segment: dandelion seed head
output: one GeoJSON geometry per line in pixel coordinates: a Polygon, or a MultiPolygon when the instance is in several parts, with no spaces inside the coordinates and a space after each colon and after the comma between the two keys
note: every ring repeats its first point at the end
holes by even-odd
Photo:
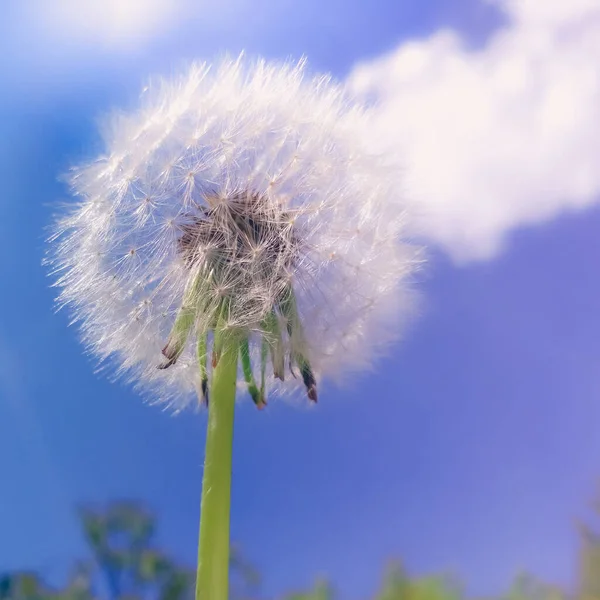
{"type": "Polygon", "coordinates": [[[317,393],[310,377],[342,379],[352,372],[367,369],[400,333],[411,310],[411,278],[420,262],[418,250],[405,239],[406,205],[394,165],[365,146],[370,116],[327,77],[309,77],[304,63],[282,64],[240,59],[227,59],[214,66],[195,63],[183,77],[170,81],[157,81],[145,88],[138,111],[115,115],[104,132],[105,155],[72,171],[70,181],[77,203],[57,221],[49,257],[60,293],[58,303],[69,306],[91,353],[152,393],[154,398],[181,408],[194,401],[202,385],[196,348],[198,338],[207,336],[209,348],[216,323],[224,330],[243,333],[249,340],[250,359],[257,366],[261,361],[261,340],[267,341],[273,357],[266,366],[266,384],[272,393],[285,394],[306,386],[309,397],[317,393]],[[178,347],[172,334],[183,316],[190,319],[192,333],[178,347]],[[310,361],[309,372],[297,361],[298,378],[281,371],[294,369],[289,357],[294,355],[310,361]],[[171,353],[169,364],[156,368],[171,353]],[[293,290],[293,312],[287,308],[293,290]]]}

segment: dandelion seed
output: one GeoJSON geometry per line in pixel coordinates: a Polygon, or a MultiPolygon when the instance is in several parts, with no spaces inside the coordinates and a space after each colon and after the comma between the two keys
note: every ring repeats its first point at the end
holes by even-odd
{"type": "Polygon", "coordinates": [[[59,220],[49,260],[59,274],[60,303],[71,305],[92,353],[111,360],[117,370],[178,410],[193,402],[202,384],[200,370],[182,368],[197,361],[197,340],[206,339],[211,356],[215,318],[224,299],[229,303],[224,325],[248,340],[251,363],[260,365],[263,344],[267,349],[264,382],[266,396],[302,390],[315,398],[317,381],[328,376],[338,380],[350,373],[368,368],[400,331],[409,306],[409,280],[419,261],[415,249],[403,240],[405,204],[390,168],[362,144],[369,124],[368,114],[353,105],[342,89],[326,78],[308,78],[303,63],[288,65],[226,60],[213,69],[201,63],[176,83],[161,82],[145,89],[141,112],[116,116],[105,137],[106,155],[73,171],[70,184],[80,201],[71,214],[59,220]],[[274,326],[287,319],[282,303],[289,287],[292,280],[300,329],[274,326]],[[150,298],[143,334],[132,315],[142,296],[150,298]],[[177,309],[185,303],[190,309],[183,323],[175,321],[177,309]],[[285,379],[284,365],[302,375],[285,379]],[[303,377],[301,360],[310,366],[310,376],[303,377]]]}

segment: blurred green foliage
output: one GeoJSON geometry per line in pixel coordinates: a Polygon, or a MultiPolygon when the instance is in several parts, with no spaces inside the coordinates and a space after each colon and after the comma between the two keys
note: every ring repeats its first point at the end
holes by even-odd
{"type": "MultiPolygon", "coordinates": [[[[195,570],[181,564],[169,556],[154,544],[156,519],[142,504],[131,502],[115,502],[102,509],[88,507],[80,509],[79,516],[83,534],[90,550],[88,559],[72,565],[66,585],[51,587],[38,572],[22,572],[0,573],[0,600],[193,600],[195,570]]],[[[577,588],[569,592],[542,582],[527,574],[517,576],[506,593],[495,600],[600,600],[600,534],[587,524],[579,527],[581,539],[577,588]]],[[[368,600],[493,600],[489,599],[468,599],[458,581],[448,576],[411,577],[399,564],[393,564],[386,571],[380,589],[368,600]]],[[[259,595],[260,575],[244,557],[237,547],[233,545],[230,564],[232,600],[257,600],[265,597],[259,595]]],[[[312,590],[288,594],[278,600],[341,600],[330,584],[319,580],[312,590]]],[[[600,502],[594,507],[600,516],[600,502]]]]}
{"type": "MultiPolygon", "coordinates": [[[[99,599],[120,600],[193,600],[195,570],[179,563],[154,544],[156,519],[143,505],[133,502],[115,502],[102,509],[86,507],[78,511],[82,532],[89,548],[90,558],[73,566],[66,587],[53,588],[43,581],[39,574],[28,572],[0,573],[0,600],[95,600],[99,599]]],[[[232,546],[230,562],[231,566],[232,600],[250,600],[260,583],[260,575],[245,559],[237,547],[232,546]]]]}

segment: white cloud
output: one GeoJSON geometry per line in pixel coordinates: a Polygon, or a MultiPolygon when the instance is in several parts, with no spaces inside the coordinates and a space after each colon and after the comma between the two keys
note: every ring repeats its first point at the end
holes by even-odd
{"type": "Polygon", "coordinates": [[[455,32],[443,30],[424,40],[405,43],[388,55],[357,65],[348,79],[351,89],[378,102],[373,141],[387,149],[401,152],[406,168],[405,185],[420,207],[419,231],[444,249],[458,262],[490,258],[499,252],[506,235],[514,227],[548,220],[566,209],[580,209],[600,200],[600,0],[497,0],[510,23],[494,34],[482,50],[469,51],[455,32]]]}

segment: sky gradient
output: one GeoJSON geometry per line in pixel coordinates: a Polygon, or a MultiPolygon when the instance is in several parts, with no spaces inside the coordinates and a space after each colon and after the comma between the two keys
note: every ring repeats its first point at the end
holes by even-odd
{"type": "MultiPolygon", "coordinates": [[[[372,592],[388,558],[401,557],[413,573],[451,569],[477,594],[500,592],[521,567],[560,585],[573,582],[577,543],[575,520],[586,517],[600,480],[600,331],[597,266],[600,213],[595,196],[583,205],[567,201],[563,205],[544,218],[513,222],[502,230],[503,242],[490,256],[474,253],[462,261],[431,233],[430,263],[421,275],[422,309],[404,340],[373,373],[356,379],[341,390],[325,385],[316,408],[273,403],[260,414],[246,401],[237,413],[234,459],[232,536],[265,574],[265,594],[305,585],[325,573],[350,600],[372,592]]],[[[231,2],[173,23],[165,33],[146,25],[135,44],[115,44],[113,34],[86,41],[59,27],[36,39],[41,24],[27,21],[22,8],[8,5],[1,45],[0,74],[5,90],[0,101],[0,166],[3,182],[0,216],[0,438],[3,479],[0,502],[0,569],[31,568],[60,579],[68,562],[86,552],[72,510],[81,502],[137,497],[159,514],[159,539],[173,553],[192,565],[195,558],[206,415],[185,413],[175,417],[143,402],[130,388],[94,374],[94,361],[84,354],[66,313],[53,313],[53,291],[43,265],[45,229],[67,191],[57,177],[71,166],[100,151],[96,119],[112,107],[133,105],[143,80],[154,72],[171,73],[191,57],[209,58],[225,49],[275,57],[307,55],[312,66],[346,79],[356,64],[370,61],[411,39],[426,39],[444,27],[459,32],[470,52],[478,52],[507,20],[496,7],[473,0],[450,1],[348,3],[310,0],[302,3],[231,2]]],[[[528,186],[532,206],[543,206],[544,190],[528,186]]],[[[579,1],[582,8],[600,11],[599,3],[579,1]]],[[[465,229],[467,241],[478,237],[465,229]]]]}

